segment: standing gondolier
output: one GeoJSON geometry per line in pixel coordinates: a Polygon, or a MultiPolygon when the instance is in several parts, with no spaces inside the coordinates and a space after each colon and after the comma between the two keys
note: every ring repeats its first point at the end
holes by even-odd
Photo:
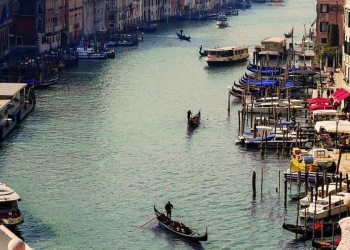
{"type": "Polygon", "coordinates": [[[191,116],[192,114],[190,110],[188,110],[187,115],[188,122],[190,122],[191,116]]]}
{"type": "Polygon", "coordinates": [[[170,219],[171,219],[171,209],[173,209],[173,206],[170,202],[169,200],[165,206],[165,209],[167,213],[167,218],[170,219]]]}

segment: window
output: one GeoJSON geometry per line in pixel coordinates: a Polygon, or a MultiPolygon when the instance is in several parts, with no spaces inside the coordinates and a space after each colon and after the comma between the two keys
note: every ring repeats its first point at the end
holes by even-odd
{"type": "Polygon", "coordinates": [[[41,2],[39,2],[37,6],[37,13],[39,14],[43,14],[43,3],[41,2]]]}
{"type": "Polygon", "coordinates": [[[328,13],[329,11],[329,4],[322,4],[320,5],[321,11],[321,13],[328,13]]]}
{"type": "Polygon", "coordinates": [[[329,23],[327,22],[321,22],[320,25],[320,32],[327,32],[327,28],[329,23]]]}
{"type": "Polygon", "coordinates": [[[16,45],[22,45],[22,37],[21,36],[17,36],[16,39],[16,45]]]}
{"type": "Polygon", "coordinates": [[[18,14],[19,6],[18,2],[16,0],[13,4],[13,13],[18,14]]]}
{"type": "Polygon", "coordinates": [[[42,31],[43,29],[43,23],[42,18],[38,18],[36,23],[36,27],[37,31],[42,31]]]}

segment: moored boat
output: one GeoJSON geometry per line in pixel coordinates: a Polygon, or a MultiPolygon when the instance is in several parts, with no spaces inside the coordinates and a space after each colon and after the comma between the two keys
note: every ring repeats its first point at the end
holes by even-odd
{"type": "Polygon", "coordinates": [[[249,56],[248,47],[249,46],[243,45],[236,45],[232,46],[228,46],[211,49],[208,49],[208,54],[205,60],[207,62],[208,66],[226,66],[231,65],[235,63],[247,60],[249,56]]]}
{"type": "Polygon", "coordinates": [[[23,223],[24,219],[24,217],[21,211],[18,206],[18,201],[22,200],[21,199],[19,195],[13,190],[5,184],[0,182],[0,223],[8,227],[12,227],[17,225],[23,223]]]}
{"type": "Polygon", "coordinates": [[[344,202],[344,197],[350,193],[343,192],[339,192],[339,193],[332,195],[328,196],[330,197],[321,198],[311,203],[310,202],[310,206],[304,209],[300,210],[300,217],[306,218],[310,218],[318,220],[322,219],[336,215],[340,215],[342,213],[348,212],[348,208],[346,204],[344,202]]]}
{"type": "Polygon", "coordinates": [[[207,227],[205,234],[200,234],[197,232],[193,231],[191,227],[187,227],[183,225],[182,228],[177,221],[174,221],[170,219],[165,215],[157,210],[155,206],[154,207],[154,211],[156,216],[159,223],[162,227],[176,235],[180,236],[189,240],[198,241],[206,241],[208,240],[208,236],[207,227]]]}
{"type": "Polygon", "coordinates": [[[341,233],[341,229],[338,223],[324,223],[319,226],[316,223],[314,227],[311,227],[307,225],[297,225],[293,224],[283,223],[282,228],[293,233],[301,235],[307,238],[317,237],[317,238],[322,236],[327,237],[331,236],[334,234],[339,234],[341,233]]]}
{"type": "Polygon", "coordinates": [[[313,238],[312,242],[312,245],[314,249],[319,250],[336,250],[339,245],[341,241],[341,237],[338,237],[336,240],[332,241],[319,241],[319,242],[314,240],[313,238]]]}

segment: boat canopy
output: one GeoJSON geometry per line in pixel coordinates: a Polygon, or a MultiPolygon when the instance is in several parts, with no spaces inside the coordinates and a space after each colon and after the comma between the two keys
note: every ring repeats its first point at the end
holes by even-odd
{"type": "Polygon", "coordinates": [[[336,121],[332,120],[334,121],[320,121],[316,122],[315,126],[315,130],[318,132],[320,132],[321,128],[324,128],[326,131],[331,132],[336,132],[338,131],[340,133],[349,133],[350,135],[350,122],[345,120],[340,120],[338,125],[337,126],[336,121]]]}

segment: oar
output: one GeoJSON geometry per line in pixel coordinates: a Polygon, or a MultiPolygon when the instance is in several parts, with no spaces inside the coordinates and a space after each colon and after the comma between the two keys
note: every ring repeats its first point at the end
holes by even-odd
{"type": "Polygon", "coordinates": [[[137,226],[140,228],[146,225],[152,221],[157,218],[157,216],[153,218],[148,221],[142,225],[141,226],[137,226]]]}
{"type": "MultiPolygon", "coordinates": [[[[139,228],[140,228],[146,225],[158,217],[159,216],[157,216],[153,218],[148,221],[142,225],[140,226],[136,226],[139,228]]],[[[163,212],[162,214],[164,214],[163,212]]]]}

